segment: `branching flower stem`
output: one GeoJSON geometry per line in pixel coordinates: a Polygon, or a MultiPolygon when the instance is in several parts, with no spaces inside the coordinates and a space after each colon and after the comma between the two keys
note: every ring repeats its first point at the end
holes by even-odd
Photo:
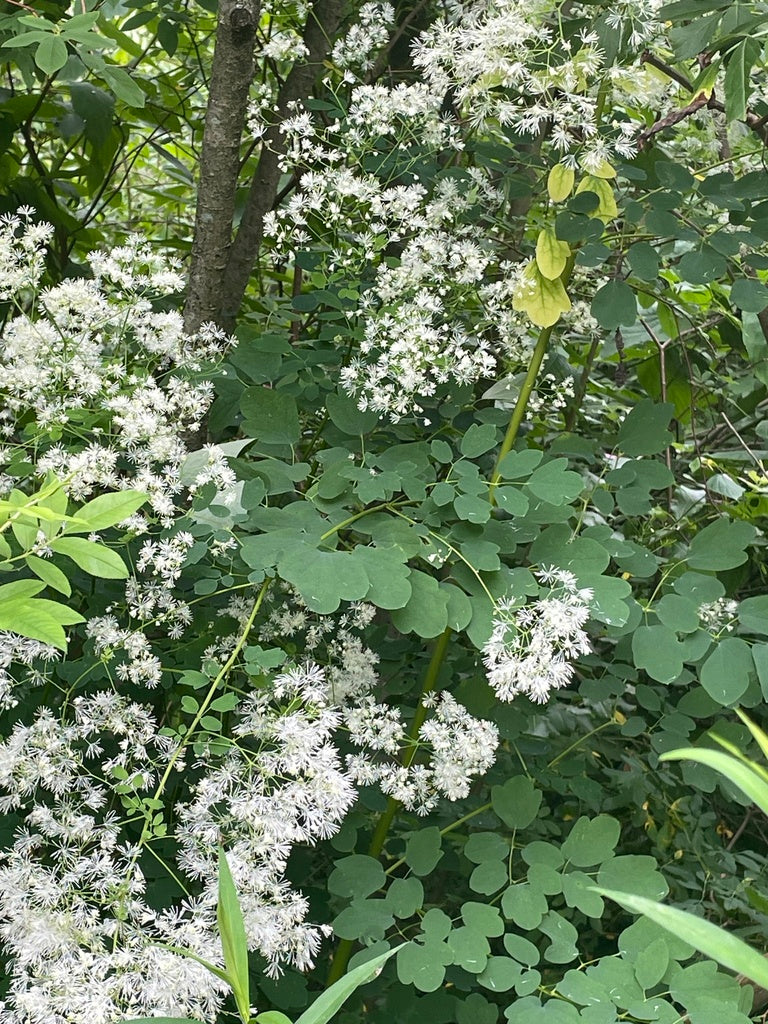
{"type": "MultiPolygon", "coordinates": [[[[192,738],[199,724],[215,697],[219,686],[226,677],[236,662],[247,640],[272,580],[269,576],[263,581],[248,619],[230,655],[213,680],[189,728],[171,756],[153,795],[153,804],[162,796],[175,765],[192,738]]],[[[145,818],[143,829],[135,848],[126,876],[126,882],[142,850],[146,845],[151,832],[152,814],[148,813],[145,818]]]]}
{"type": "MultiPolygon", "coordinates": [[[[401,756],[401,764],[406,768],[410,766],[418,749],[417,742],[420,730],[426,718],[427,711],[423,698],[433,690],[441,667],[449,646],[452,630],[448,626],[437,640],[429,664],[425,673],[419,701],[409,733],[408,740],[401,756]]],[[[391,825],[401,806],[400,802],[390,796],[386,807],[379,818],[368,849],[368,856],[378,858],[383,850],[391,825]]],[[[346,970],[354,945],[353,940],[343,939],[338,946],[330,967],[326,983],[327,987],[342,977],[346,970]]]]}

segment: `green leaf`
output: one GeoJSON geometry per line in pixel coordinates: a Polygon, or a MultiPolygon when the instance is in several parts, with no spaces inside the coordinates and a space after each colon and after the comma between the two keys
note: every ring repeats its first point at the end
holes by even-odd
{"type": "Polygon", "coordinates": [[[79,533],[103,530],[115,526],[135,513],[148,500],[146,494],[133,490],[124,490],[98,496],[87,503],[78,510],[76,518],[82,523],[67,527],[67,534],[79,533]]]}
{"type": "Polygon", "coordinates": [[[503,894],[501,904],[502,911],[505,917],[513,921],[521,928],[528,930],[538,928],[548,909],[548,904],[545,896],[540,889],[527,882],[514,884],[508,887],[503,894]]]}
{"type": "Polygon", "coordinates": [[[293,444],[300,438],[301,430],[296,401],[292,396],[275,390],[257,386],[244,389],[241,401],[241,408],[244,418],[243,428],[251,436],[264,443],[293,444]]]}
{"type": "Polygon", "coordinates": [[[719,641],[703,665],[700,671],[700,681],[707,693],[722,706],[733,705],[747,690],[754,667],[750,646],[744,640],[728,637],[719,641]]]}
{"type": "Polygon", "coordinates": [[[731,288],[730,297],[732,304],[745,312],[760,313],[768,306],[768,290],[762,282],[749,278],[743,278],[735,281],[731,288]]]}
{"type": "Polygon", "coordinates": [[[66,637],[62,626],[84,621],[80,614],[56,602],[40,599],[19,599],[0,603],[0,629],[8,630],[66,651],[66,637]]]}
{"type": "Polygon", "coordinates": [[[670,403],[656,404],[647,398],[632,408],[622,423],[617,436],[616,446],[624,455],[633,456],[653,455],[662,452],[675,439],[667,427],[674,414],[674,406],[670,403]]]}
{"type": "Polygon", "coordinates": [[[150,1018],[134,1018],[124,1021],[124,1024],[200,1024],[200,1021],[196,1019],[161,1016],[154,1016],[150,1018]]]}
{"type": "Polygon", "coordinates": [[[258,1014],[254,1019],[255,1024],[292,1024],[290,1018],[280,1011],[274,1010],[270,1010],[258,1014]]]}
{"type": "Polygon", "coordinates": [[[411,834],[406,841],[405,860],[415,875],[422,876],[430,874],[443,855],[441,848],[442,838],[439,830],[435,827],[430,827],[411,834]]]}
{"type": "Polygon", "coordinates": [[[68,52],[67,45],[59,35],[49,35],[40,42],[35,53],[34,61],[37,66],[46,75],[52,75],[64,67],[68,58],[68,52]]]}
{"type": "Polygon", "coordinates": [[[669,751],[660,755],[660,761],[688,760],[705,765],[717,771],[738,788],[753,802],[759,806],[764,814],[768,815],[768,783],[749,764],[721,751],[702,748],[691,748],[669,751]]]}
{"type": "Polygon", "coordinates": [[[336,895],[354,898],[361,898],[366,897],[384,887],[386,877],[383,867],[377,859],[364,855],[351,855],[336,862],[335,866],[328,880],[328,890],[336,895]]]}
{"type": "Polygon", "coordinates": [[[738,617],[740,625],[746,632],[761,635],[768,635],[768,594],[745,599],[739,604],[738,617]]]}
{"type": "Polygon", "coordinates": [[[496,437],[497,429],[495,425],[491,423],[480,424],[472,423],[461,439],[460,448],[461,454],[468,458],[475,458],[483,454],[496,446],[496,437]]]}
{"type": "Polygon", "coordinates": [[[698,605],[691,600],[679,594],[665,594],[653,607],[661,623],[669,628],[678,632],[687,633],[695,632],[699,627],[698,605]]]}
{"type": "MultiPolygon", "coordinates": [[[[281,577],[295,586],[310,609],[325,614],[335,611],[343,600],[359,600],[365,597],[371,586],[369,578],[362,561],[354,551],[321,551],[307,544],[294,544],[290,550],[279,558],[277,568],[281,577]]],[[[264,540],[269,541],[270,534],[266,534],[264,540]]]]}
{"type": "Polygon", "coordinates": [[[505,992],[510,990],[520,978],[522,974],[522,969],[516,961],[508,957],[498,956],[490,956],[486,967],[478,976],[478,983],[493,992],[505,992]]]}
{"type": "Polygon", "coordinates": [[[332,1019],[347,999],[361,986],[366,984],[375,978],[387,961],[407,946],[400,945],[355,968],[324,991],[315,1001],[297,1020],[294,1024],[325,1024],[332,1019]]]}
{"type": "Polygon", "coordinates": [[[247,942],[243,916],[235,886],[224,850],[219,846],[218,855],[218,889],[217,920],[222,943],[223,955],[238,1011],[244,1024],[250,1020],[250,1004],[247,942]]]}
{"type": "Polygon", "coordinates": [[[582,815],[576,822],[562,845],[562,854],[571,863],[578,867],[586,867],[599,864],[611,857],[620,835],[620,826],[618,820],[608,815],[602,814],[592,819],[582,815]]]}
{"type": "Polygon", "coordinates": [[[683,648],[674,631],[663,625],[639,625],[632,635],[632,653],[635,666],[646,671],[651,678],[662,683],[669,683],[678,678],[683,668],[683,648]]]}
{"type": "Polygon", "coordinates": [[[571,502],[580,494],[584,487],[584,482],[580,475],[567,469],[568,460],[564,458],[558,458],[550,461],[534,470],[525,486],[537,497],[553,505],[563,505],[571,502]]]}
{"type": "Polygon", "coordinates": [[[331,421],[344,433],[350,436],[358,436],[367,434],[375,428],[379,421],[379,414],[371,410],[361,411],[352,397],[343,393],[331,393],[326,396],[326,406],[331,421]]]}
{"type": "Polygon", "coordinates": [[[424,888],[419,879],[414,877],[396,878],[389,885],[386,896],[386,902],[394,916],[401,919],[410,917],[422,907],[424,902],[424,888]]]}
{"type": "Polygon", "coordinates": [[[415,632],[419,637],[430,638],[437,636],[446,629],[448,618],[448,594],[440,588],[437,579],[418,570],[412,570],[409,579],[411,594],[405,606],[392,612],[392,623],[400,633],[415,632]]]}
{"type": "Polygon", "coordinates": [[[645,898],[614,890],[598,888],[598,893],[611,899],[630,912],[645,915],[660,926],[727,968],[744,975],[762,987],[768,988],[768,962],[763,956],[740,939],[721,928],[692,914],[645,898]]]}
{"type": "Polygon", "coordinates": [[[589,212],[592,217],[601,219],[605,224],[619,215],[613,188],[609,181],[596,174],[587,174],[582,179],[576,189],[576,195],[590,194],[596,196],[598,201],[596,207],[587,207],[587,211],[578,212],[589,212]]]}
{"type": "Polygon", "coordinates": [[[754,540],[756,533],[755,527],[741,520],[733,521],[725,517],[721,517],[699,532],[692,540],[686,560],[692,568],[714,571],[719,571],[734,568],[744,563],[747,559],[746,549],[754,540]]]}
{"type": "Polygon", "coordinates": [[[355,898],[332,922],[334,933],[341,938],[366,944],[382,941],[386,933],[395,924],[392,908],[384,898],[371,899],[355,898]]]}
{"type": "Polygon", "coordinates": [[[513,298],[513,309],[527,313],[533,323],[542,328],[551,327],[558,321],[562,313],[566,312],[572,307],[562,282],[559,278],[553,281],[549,280],[540,272],[536,263],[532,261],[523,273],[517,290],[513,298]]]}
{"type": "Polygon", "coordinates": [[[64,572],[50,561],[34,555],[28,555],[25,559],[26,564],[33,573],[47,585],[67,596],[71,596],[71,586],[64,572]]]}
{"type": "Polygon", "coordinates": [[[607,330],[614,330],[621,325],[630,326],[634,324],[637,316],[637,307],[635,295],[631,288],[624,281],[612,280],[600,288],[595,294],[591,304],[591,312],[600,325],[607,330]]]}
{"type": "Polygon", "coordinates": [[[21,599],[35,596],[43,590],[45,584],[36,580],[18,580],[1,586],[0,587],[0,603],[12,602],[21,599]]]}
{"type": "Polygon", "coordinates": [[[364,568],[371,583],[364,599],[380,608],[391,610],[404,607],[411,597],[412,589],[409,578],[411,570],[403,561],[396,549],[378,548],[357,546],[355,550],[355,558],[364,568]]]}
{"type": "Polygon", "coordinates": [[[132,107],[141,108],[146,105],[146,94],[134,80],[129,73],[121,68],[110,66],[105,66],[100,73],[112,90],[117,98],[132,107]]]}
{"type": "Polygon", "coordinates": [[[129,576],[128,570],[122,559],[116,552],[97,542],[75,537],[60,537],[53,540],[50,545],[51,549],[55,552],[63,554],[70,558],[85,572],[95,577],[110,579],[123,579],[129,576]]]}
{"type": "Polygon", "coordinates": [[[599,884],[611,888],[618,884],[625,890],[637,895],[654,899],[663,898],[668,892],[668,887],[664,878],[657,869],[658,865],[654,858],[646,855],[619,855],[604,862],[600,867],[597,878],[599,884]]]}
{"type": "Polygon", "coordinates": [[[541,791],[536,789],[533,783],[528,777],[519,776],[507,780],[503,785],[493,786],[491,792],[493,810],[508,827],[515,829],[527,828],[537,817],[541,804],[543,795],[541,791]]]}
{"type": "Polygon", "coordinates": [[[724,83],[726,118],[729,123],[744,118],[750,89],[750,73],[761,53],[762,48],[759,41],[750,37],[746,37],[731,50],[726,65],[724,83]]]}
{"type": "Polygon", "coordinates": [[[639,242],[632,245],[627,252],[627,258],[634,274],[645,281],[654,281],[658,275],[659,267],[659,258],[655,249],[648,242],[639,242]]]}

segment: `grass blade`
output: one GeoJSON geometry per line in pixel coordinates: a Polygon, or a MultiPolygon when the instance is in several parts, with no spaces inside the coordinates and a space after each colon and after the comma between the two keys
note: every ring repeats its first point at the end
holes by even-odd
{"type": "Polygon", "coordinates": [[[220,932],[225,963],[238,1010],[244,1024],[248,1024],[250,1016],[249,984],[247,943],[243,917],[237,893],[224,850],[220,846],[218,864],[218,894],[217,917],[220,932]]]}
{"type": "Polygon", "coordinates": [[[768,960],[740,939],[721,928],[690,913],[636,895],[594,887],[594,891],[612,900],[632,913],[644,915],[666,930],[694,947],[716,962],[729,969],[742,974],[763,988],[768,988],[768,960]]]}
{"type": "Polygon", "coordinates": [[[337,981],[318,997],[315,1001],[298,1019],[294,1024],[327,1024],[356,989],[373,979],[387,960],[395,954],[403,944],[355,968],[337,981]]]}
{"type": "Polygon", "coordinates": [[[659,757],[660,761],[683,760],[690,760],[713,768],[736,786],[768,815],[768,784],[753,768],[736,758],[718,751],[702,748],[685,748],[664,753],[659,757]]]}

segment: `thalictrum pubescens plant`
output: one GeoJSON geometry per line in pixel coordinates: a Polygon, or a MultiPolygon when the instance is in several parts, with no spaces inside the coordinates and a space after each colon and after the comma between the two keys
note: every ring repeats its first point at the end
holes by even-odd
{"type": "MultiPolygon", "coordinates": [[[[328,1024],[349,997],[360,987],[374,978],[385,964],[401,947],[400,945],[357,966],[329,987],[294,1021],[280,1011],[270,1010],[262,1012],[254,1011],[250,1004],[248,954],[244,920],[236,889],[224,850],[220,846],[218,854],[218,892],[217,917],[221,940],[224,968],[220,968],[181,948],[173,948],[176,953],[189,957],[205,966],[217,977],[229,986],[242,1024],[328,1024]]],[[[199,1024],[190,1018],[166,1017],[133,1018],[124,1024],[199,1024]]]]}

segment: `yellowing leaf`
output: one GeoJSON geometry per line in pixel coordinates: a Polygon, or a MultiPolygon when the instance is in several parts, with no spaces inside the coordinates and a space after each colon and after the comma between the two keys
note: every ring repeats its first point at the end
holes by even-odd
{"type": "Polygon", "coordinates": [[[571,304],[561,280],[549,280],[542,275],[536,263],[532,262],[526,269],[513,300],[513,309],[526,312],[534,324],[543,328],[553,326],[564,312],[570,309],[571,304]]]}
{"type": "Polygon", "coordinates": [[[577,195],[583,192],[592,192],[598,196],[599,204],[594,215],[607,223],[618,215],[618,210],[614,196],[613,189],[609,182],[588,173],[579,183],[576,190],[577,195]]]}
{"type": "Polygon", "coordinates": [[[557,238],[554,230],[550,227],[542,230],[538,237],[536,248],[536,262],[541,273],[546,279],[553,280],[560,277],[564,269],[570,253],[570,248],[567,243],[557,238]]]}
{"type": "Polygon", "coordinates": [[[606,160],[602,160],[598,166],[590,168],[590,174],[594,177],[602,179],[610,179],[615,178],[617,173],[615,168],[606,160]]]}
{"type": "Polygon", "coordinates": [[[570,195],[574,185],[575,177],[573,169],[569,168],[562,164],[557,164],[550,171],[548,177],[547,186],[550,199],[554,202],[560,202],[566,199],[570,195]]]}

